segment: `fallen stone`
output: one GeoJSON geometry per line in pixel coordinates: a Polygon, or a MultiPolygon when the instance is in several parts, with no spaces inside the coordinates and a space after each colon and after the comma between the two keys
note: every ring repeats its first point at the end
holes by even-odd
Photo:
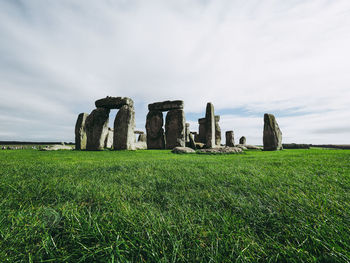
{"type": "Polygon", "coordinates": [[[185,115],[183,110],[169,110],[166,116],[165,133],[165,139],[166,149],[172,149],[176,147],[184,147],[186,142],[185,141],[185,115]]]}
{"type": "Polygon", "coordinates": [[[177,100],[173,101],[170,101],[158,102],[150,104],[148,106],[149,111],[166,111],[179,109],[183,109],[184,107],[184,102],[181,100],[177,100]]]}
{"type": "Polygon", "coordinates": [[[150,149],[165,149],[165,142],[163,124],[163,113],[160,111],[149,111],[146,118],[146,124],[147,144],[147,148],[150,149]]]}
{"type": "Polygon", "coordinates": [[[123,105],[120,109],[117,114],[114,123],[114,131],[113,146],[114,150],[135,150],[135,137],[134,133],[135,123],[135,115],[134,108],[127,105],[123,105]]]}
{"type": "Polygon", "coordinates": [[[111,97],[107,96],[106,98],[100,99],[96,101],[95,102],[96,107],[99,108],[116,109],[120,109],[122,106],[127,105],[131,107],[133,107],[133,101],[131,98],[125,97],[111,97]]]}
{"type": "Polygon", "coordinates": [[[225,135],[226,139],[226,146],[230,147],[234,147],[235,142],[234,141],[234,132],[232,131],[226,131],[225,135]]]}
{"type": "Polygon", "coordinates": [[[147,145],[146,141],[139,141],[135,143],[135,149],[138,150],[142,150],[147,149],[147,145]]]}
{"type": "Polygon", "coordinates": [[[196,151],[191,148],[187,147],[177,147],[173,148],[171,152],[174,153],[180,154],[181,153],[195,153],[196,151]]]}
{"type": "Polygon", "coordinates": [[[43,151],[50,151],[65,150],[70,150],[74,149],[70,146],[62,145],[49,145],[51,146],[47,146],[41,149],[43,151]]]}
{"type": "Polygon", "coordinates": [[[269,114],[264,114],[264,121],[263,142],[263,149],[268,151],[279,150],[283,149],[282,144],[282,133],[280,129],[274,116],[275,115],[269,114]]]}
{"type": "Polygon", "coordinates": [[[206,145],[204,143],[196,142],[195,143],[196,149],[202,149],[206,148],[206,145]]]}
{"type": "Polygon", "coordinates": [[[243,150],[247,150],[248,148],[247,149],[246,145],[241,144],[237,144],[234,146],[243,150]]]}
{"type": "Polygon", "coordinates": [[[80,113],[78,116],[75,127],[75,149],[78,150],[85,150],[86,148],[87,141],[86,126],[86,120],[89,114],[85,113],[80,113]]]}
{"type": "Polygon", "coordinates": [[[239,153],[242,153],[242,149],[237,147],[218,147],[214,148],[206,149],[197,150],[198,153],[203,153],[220,154],[239,153]]]}
{"type": "Polygon", "coordinates": [[[108,126],[109,116],[110,110],[106,108],[98,108],[94,110],[93,110],[87,118],[86,121],[86,127],[87,141],[86,150],[103,150],[104,148],[105,142],[105,138],[108,132],[108,126]]]}

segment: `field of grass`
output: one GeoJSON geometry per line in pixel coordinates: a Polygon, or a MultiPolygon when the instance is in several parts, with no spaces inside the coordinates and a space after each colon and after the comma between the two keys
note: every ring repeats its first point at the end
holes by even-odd
{"type": "Polygon", "coordinates": [[[0,150],[0,262],[350,262],[350,151],[312,149],[308,150],[286,150],[278,152],[249,151],[245,154],[229,155],[176,155],[166,151],[79,152],[75,151],[42,152],[34,150],[0,150]]]}

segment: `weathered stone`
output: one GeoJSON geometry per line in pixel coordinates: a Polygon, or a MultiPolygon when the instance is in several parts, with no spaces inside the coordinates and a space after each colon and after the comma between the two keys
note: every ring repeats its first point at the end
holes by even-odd
{"type": "Polygon", "coordinates": [[[109,114],[110,110],[106,108],[98,108],[94,110],[93,110],[90,114],[86,119],[86,126],[87,142],[86,149],[89,150],[102,150],[104,147],[105,142],[105,138],[108,132],[108,128],[109,114]]]}
{"type": "Polygon", "coordinates": [[[204,149],[206,146],[204,143],[196,142],[195,143],[196,149],[204,149]]]}
{"type": "Polygon", "coordinates": [[[142,150],[147,149],[147,145],[146,141],[139,141],[135,143],[135,149],[138,150],[142,150]]]}
{"type": "Polygon", "coordinates": [[[234,132],[232,131],[226,131],[225,135],[226,139],[226,146],[230,147],[234,147],[235,144],[234,139],[234,132]]]}
{"type": "Polygon", "coordinates": [[[135,123],[135,115],[134,108],[127,105],[123,105],[120,109],[117,114],[114,123],[114,131],[113,146],[114,150],[135,150],[135,137],[134,133],[135,123]]]}
{"type": "Polygon", "coordinates": [[[181,100],[177,100],[173,101],[170,101],[158,102],[150,104],[148,106],[149,111],[166,111],[178,109],[183,109],[184,107],[184,102],[181,100]]]}
{"type": "Polygon", "coordinates": [[[143,131],[135,130],[134,133],[137,134],[144,134],[144,132],[143,131]]]}
{"type": "Polygon", "coordinates": [[[165,137],[166,149],[172,149],[176,147],[184,147],[185,145],[185,114],[183,110],[169,110],[166,116],[165,133],[165,137]]]}
{"type": "Polygon", "coordinates": [[[125,97],[111,97],[107,96],[106,98],[100,99],[96,101],[95,102],[96,107],[98,108],[100,107],[110,109],[120,109],[122,106],[127,105],[133,107],[133,101],[131,98],[125,97]]]}
{"type": "Polygon", "coordinates": [[[49,145],[51,146],[47,146],[41,149],[41,151],[50,151],[65,150],[70,150],[74,149],[70,146],[62,145],[49,145]]]}
{"type": "Polygon", "coordinates": [[[219,117],[218,120],[221,118],[219,116],[215,116],[215,141],[216,146],[220,146],[221,142],[221,129],[218,121],[216,121],[217,119],[216,117],[219,117]]]}
{"type": "Polygon", "coordinates": [[[258,146],[252,145],[246,145],[248,144],[244,145],[244,147],[246,147],[248,149],[257,150],[261,150],[262,148],[258,146]]]}
{"type": "Polygon", "coordinates": [[[215,122],[219,122],[220,120],[220,115],[215,115],[215,122]]]}
{"type": "Polygon", "coordinates": [[[108,132],[105,139],[105,146],[103,147],[108,148],[110,148],[108,149],[112,148],[113,144],[114,130],[110,128],[108,128],[108,132]]]}
{"type": "Polygon", "coordinates": [[[138,142],[147,142],[147,138],[146,134],[139,134],[138,138],[138,142]]]}
{"type": "Polygon", "coordinates": [[[242,136],[239,140],[239,144],[244,145],[246,144],[246,137],[242,136]]]}
{"type": "Polygon", "coordinates": [[[242,149],[237,147],[215,147],[217,148],[203,149],[197,151],[200,153],[217,154],[229,154],[242,153],[242,149]]]}
{"type": "Polygon", "coordinates": [[[171,152],[174,153],[178,153],[176,154],[183,153],[196,153],[194,152],[196,151],[191,148],[187,147],[177,147],[173,148],[171,152]]]}
{"type": "Polygon", "coordinates": [[[266,150],[279,150],[283,149],[282,144],[282,133],[280,129],[274,116],[275,115],[269,114],[264,114],[264,121],[263,142],[263,149],[266,150]]]}
{"type": "Polygon", "coordinates": [[[204,124],[205,126],[206,122],[206,118],[199,118],[198,120],[198,124],[204,124]]]}
{"type": "Polygon", "coordinates": [[[207,148],[211,148],[215,147],[215,123],[214,108],[213,104],[209,102],[208,104],[207,102],[206,113],[206,146],[207,148]]]}
{"type": "Polygon", "coordinates": [[[199,124],[199,133],[197,137],[198,139],[195,141],[200,142],[205,144],[206,142],[206,122],[199,124]]]}
{"type": "Polygon", "coordinates": [[[193,134],[191,132],[189,135],[189,143],[188,141],[187,146],[195,150],[196,149],[196,145],[193,134]]]}
{"type": "Polygon", "coordinates": [[[86,148],[87,141],[86,128],[86,119],[88,116],[88,114],[86,113],[80,113],[78,116],[75,127],[75,149],[78,150],[85,150],[86,148]]]}
{"type": "Polygon", "coordinates": [[[190,134],[190,127],[189,129],[190,125],[189,123],[186,123],[185,130],[185,137],[186,137],[185,141],[187,144],[190,140],[189,136],[190,134]]]}
{"type": "Polygon", "coordinates": [[[163,124],[163,113],[160,111],[149,111],[147,115],[146,122],[147,145],[148,150],[149,149],[165,149],[165,142],[163,124]]]}

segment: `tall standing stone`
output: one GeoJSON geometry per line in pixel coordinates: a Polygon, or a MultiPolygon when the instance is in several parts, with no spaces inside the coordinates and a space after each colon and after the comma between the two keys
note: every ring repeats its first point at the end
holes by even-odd
{"type": "Polygon", "coordinates": [[[208,104],[207,102],[206,113],[206,146],[207,148],[211,148],[215,147],[215,123],[214,108],[213,104],[209,102],[208,104]]]}
{"type": "Polygon", "coordinates": [[[246,144],[246,138],[247,137],[243,136],[239,139],[239,144],[244,145],[246,144]]]}
{"type": "Polygon", "coordinates": [[[218,115],[216,116],[215,117],[215,144],[218,146],[222,145],[221,144],[221,129],[219,124],[220,118],[220,116],[218,115]]]}
{"type": "Polygon", "coordinates": [[[199,138],[195,141],[200,142],[205,144],[206,142],[206,118],[201,118],[199,119],[198,120],[199,128],[199,132],[197,138],[199,138]]]}
{"type": "Polygon", "coordinates": [[[185,135],[186,124],[185,121],[185,115],[183,110],[181,109],[177,109],[173,110],[169,110],[166,116],[165,133],[165,138],[166,148],[168,149],[172,149],[176,147],[185,147],[186,140],[185,135]]]}
{"type": "Polygon", "coordinates": [[[147,148],[150,149],[165,149],[164,129],[163,128],[163,113],[160,111],[152,111],[152,110],[148,112],[146,119],[146,126],[147,144],[147,148]]]}
{"type": "Polygon", "coordinates": [[[264,121],[263,142],[263,149],[266,150],[279,150],[283,149],[282,144],[282,134],[281,130],[280,130],[274,115],[270,114],[264,114],[264,121]]]}
{"type": "Polygon", "coordinates": [[[190,133],[190,127],[189,129],[190,125],[189,123],[186,123],[185,134],[186,137],[185,142],[188,143],[189,143],[190,139],[189,137],[190,133]]]}
{"type": "Polygon", "coordinates": [[[226,146],[230,147],[234,147],[235,143],[234,142],[234,132],[232,131],[226,131],[226,146]]]}
{"type": "Polygon", "coordinates": [[[113,146],[114,150],[135,150],[135,136],[134,132],[135,126],[135,114],[133,106],[124,105],[120,109],[117,114],[114,123],[114,131],[113,146]]]}
{"type": "Polygon", "coordinates": [[[90,114],[86,119],[86,126],[87,142],[86,149],[89,150],[102,150],[104,147],[105,143],[105,139],[108,132],[108,126],[109,116],[110,110],[106,108],[98,108],[94,110],[90,113],[90,114]]]}
{"type": "Polygon", "coordinates": [[[80,113],[78,116],[75,127],[75,149],[78,150],[85,150],[86,148],[87,141],[86,126],[86,118],[90,115],[86,113],[80,113]]]}

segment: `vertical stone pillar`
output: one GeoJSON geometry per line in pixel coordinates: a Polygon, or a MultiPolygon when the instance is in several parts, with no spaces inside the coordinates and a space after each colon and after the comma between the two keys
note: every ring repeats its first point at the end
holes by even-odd
{"type": "Polygon", "coordinates": [[[216,146],[220,146],[221,144],[221,129],[219,124],[220,118],[220,116],[218,115],[216,116],[215,117],[215,142],[216,146]]]}
{"type": "Polygon", "coordinates": [[[113,145],[114,130],[110,128],[108,128],[108,132],[106,137],[105,140],[105,146],[103,147],[111,149],[113,145]]]}
{"type": "Polygon", "coordinates": [[[185,129],[186,129],[185,116],[184,111],[181,109],[175,109],[173,110],[169,110],[166,116],[165,133],[165,137],[166,149],[172,149],[179,146],[180,147],[185,147],[185,142],[186,138],[185,129]]]}
{"type": "Polygon", "coordinates": [[[86,113],[80,113],[78,116],[75,127],[75,149],[78,150],[85,150],[86,148],[87,141],[86,126],[86,118],[90,115],[86,113]]]}
{"type": "Polygon", "coordinates": [[[164,129],[163,128],[163,115],[162,111],[154,110],[155,111],[152,110],[148,112],[146,119],[146,127],[147,145],[147,149],[165,149],[164,129]]]}
{"type": "Polygon", "coordinates": [[[215,147],[215,123],[214,108],[213,104],[209,102],[208,104],[207,102],[206,113],[206,117],[205,115],[206,121],[206,146],[207,148],[211,148],[215,147]]]}
{"type": "Polygon", "coordinates": [[[87,150],[100,150],[104,149],[105,141],[106,136],[108,132],[108,126],[109,116],[110,110],[105,108],[98,108],[94,110],[90,113],[90,114],[86,119],[87,146],[86,147],[87,150]]]}
{"type": "Polygon", "coordinates": [[[189,129],[190,125],[189,123],[186,123],[185,135],[186,137],[185,142],[188,143],[189,143],[190,139],[189,137],[190,133],[190,127],[189,129]]]}
{"type": "Polygon", "coordinates": [[[281,130],[280,130],[274,115],[270,114],[264,114],[264,121],[263,142],[263,149],[266,150],[279,150],[283,149],[282,144],[282,134],[281,130]]]}
{"type": "Polygon", "coordinates": [[[114,150],[135,150],[135,137],[134,133],[135,125],[135,114],[133,106],[125,105],[119,109],[114,122],[114,131],[113,146],[114,150]]]}
{"type": "Polygon", "coordinates": [[[234,132],[232,131],[226,131],[226,146],[230,147],[234,147],[234,132]]]}
{"type": "Polygon", "coordinates": [[[202,118],[198,119],[199,128],[199,132],[197,136],[198,140],[195,141],[202,143],[204,143],[205,145],[206,141],[206,118],[202,118]]]}

